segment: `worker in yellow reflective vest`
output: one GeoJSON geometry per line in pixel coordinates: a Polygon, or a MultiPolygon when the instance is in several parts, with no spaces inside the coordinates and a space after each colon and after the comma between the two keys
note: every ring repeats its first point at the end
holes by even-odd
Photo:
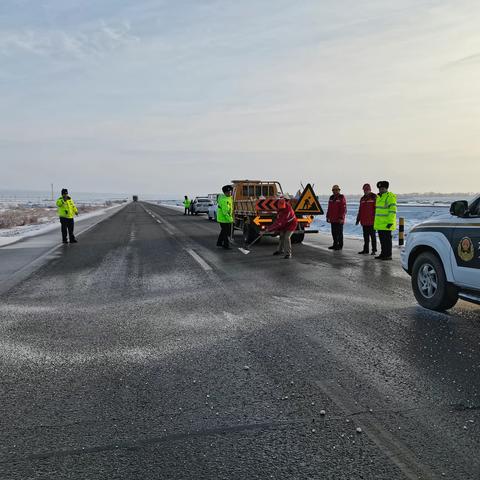
{"type": "Polygon", "coordinates": [[[67,231],[70,243],[78,243],[74,235],[74,216],[78,215],[78,210],[69,194],[68,195],[68,190],[65,188],[61,190],[61,196],[56,200],[57,212],[60,220],[61,226],[62,239],[63,243],[67,244],[67,231]]]}
{"type": "Polygon", "coordinates": [[[376,183],[379,192],[376,199],[375,218],[374,223],[374,228],[378,233],[381,246],[381,253],[374,259],[385,260],[392,260],[392,233],[396,228],[397,200],[396,195],[388,191],[389,187],[389,181],[380,181],[376,183]]]}
{"type": "Polygon", "coordinates": [[[233,187],[230,185],[226,185],[222,187],[223,194],[218,196],[217,205],[217,221],[220,225],[221,229],[217,242],[217,247],[222,247],[225,249],[231,249],[229,239],[233,232],[233,197],[232,199],[233,187]]]}
{"type": "Polygon", "coordinates": [[[189,199],[187,195],[186,196],[185,194],[183,203],[184,207],[184,215],[186,215],[191,214],[190,209],[191,204],[191,200],[189,199]]]}

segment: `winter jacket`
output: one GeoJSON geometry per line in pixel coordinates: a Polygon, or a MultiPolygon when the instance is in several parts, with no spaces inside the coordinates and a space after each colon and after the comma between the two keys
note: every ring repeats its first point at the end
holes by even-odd
{"type": "Polygon", "coordinates": [[[286,232],[292,232],[296,230],[298,224],[296,216],[294,211],[291,205],[287,201],[285,208],[279,210],[276,218],[274,223],[268,227],[267,231],[286,232]]]}
{"type": "Polygon", "coordinates": [[[65,201],[62,196],[57,199],[56,203],[57,207],[57,213],[59,217],[66,218],[74,218],[74,216],[78,214],[78,210],[74,203],[69,195],[65,201]]]}
{"type": "Polygon", "coordinates": [[[345,196],[342,193],[337,195],[331,195],[329,201],[327,213],[326,218],[328,223],[339,223],[344,224],[347,210],[347,205],[345,196]]]}
{"type": "Polygon", "coordinates": [[[217,205],[217,223],[233,223],[233,199],[231,196],[227,196],[223,194],[218,196],[217,205]]]}
{"type": "Polygon", "coordinates": [[[390,192],[386,192],[377,196],[376,200],[376,204],[374,228],[376,230],[388,230],[392,231],[396,229],[396,222],[397,204],[396,195],[390,192]]]}
{"type": "Polygon", "coordinates": [[[373,226],[375,219],[376,193],[371,192],[364,195],[360,200],[359,211],[358,210],[357,221],[363,226],[373,226]]]}
{"type": "Polygon", "coordinates": [[[190,207],[191,203],[191,200],[187,198],[188,199],[184,199],[183,204],[186,209],[190,207]]]}

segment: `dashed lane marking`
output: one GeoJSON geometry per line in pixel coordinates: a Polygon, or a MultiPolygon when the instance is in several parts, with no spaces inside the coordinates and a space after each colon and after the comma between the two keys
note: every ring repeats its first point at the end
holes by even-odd
{"type": "Polygon", "coordinates": [[[194,250],[190,249],[186,249],[186,250],[197,262],[205,271],[211,271],[212,269],[209,264],[198,255],[194,250]]]}
{"type": "Polygon", "coordinates": [[[303,242],[303,245],[314,248],[325,251],[328,251],[328,247],[326,246],[317,245],[312,243],[307,242],[303,242]]]}

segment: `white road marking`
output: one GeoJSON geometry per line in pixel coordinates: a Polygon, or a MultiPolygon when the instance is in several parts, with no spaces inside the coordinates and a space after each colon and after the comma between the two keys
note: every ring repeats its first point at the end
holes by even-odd
{"type": "Polygon", "coordinates": [[[194,250],[190,249],[186,249],[186,250],[197,262],[205,271],[211,271],[212,269],[208,263],[203,260],[194,250]]]}
{"type": "Polygon", "coordinates": [[[303,242],[303,245],[314,248],[321,250],[328,251],[328,247],[326,246],[317,245],[312,243],[307,242],[303,242]]]}

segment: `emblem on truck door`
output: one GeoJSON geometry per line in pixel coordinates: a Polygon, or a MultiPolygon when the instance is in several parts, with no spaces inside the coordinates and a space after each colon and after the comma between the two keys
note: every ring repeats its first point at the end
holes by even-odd
{"type": "Polygon", "coordinates": [[[458,255],[463,262],[468,262],[472,260],[474,257],[474,246],[472,240],[468,237],[464,237],[459,241],[457,252],[458,250],[458,255]]]}

